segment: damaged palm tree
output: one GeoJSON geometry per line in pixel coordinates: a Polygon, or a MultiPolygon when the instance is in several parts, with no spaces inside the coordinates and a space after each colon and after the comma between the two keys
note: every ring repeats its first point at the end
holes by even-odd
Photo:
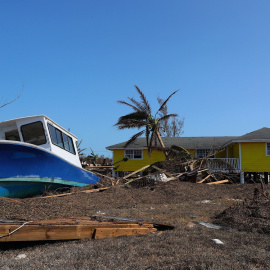
{"type": "Polygon", "coordinates": [[[130,102],[123,101],[123,100],[118,101],[118,103],[127,105],[134,110],[130,113],[120,117],[115,125],[120,129],[141,128],[145,129],[137,133],[130,138],[125,145],[126,147],[133,142],[139,137],[145,133],[149,156],[151,154],[153,146],[157,146],[158,140],[162,148],[165,148],[164,144],[160,135],[161,123],[172,117],[176,117],[178,114],[168,114],[162,117],[158,117],[160,113],[166,105],[169,100],[174,94],[178,92],[178,90],[173,92],[161,105],[155,115],[152,115],[152,111],[148,101],[143,93],[137,85],[135,87],[140,96],[140,101],[138,101],[133,98],[128,98],[130,102]]]}

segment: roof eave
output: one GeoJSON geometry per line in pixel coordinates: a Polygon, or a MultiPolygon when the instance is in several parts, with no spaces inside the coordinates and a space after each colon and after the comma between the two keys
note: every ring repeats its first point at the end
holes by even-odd
{"type": "Polygon", "coordinates": [[[225,144],[224,143],[224,147],[225,147],[232,143],[236,143],[247,142],[265,142],[269,143],[268,142],[270,143],[270,139],[250,139],[248,140],[232,140],[230,141],[225,144]]]}

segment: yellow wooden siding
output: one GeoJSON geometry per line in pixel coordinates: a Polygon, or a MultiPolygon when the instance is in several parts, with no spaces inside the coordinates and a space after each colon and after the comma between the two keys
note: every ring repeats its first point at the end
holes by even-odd
{"type": "Polygon", "coordinates": [[[113,150],[114,154],[113,155],[113,162],[116,163],[116,166],[120,165],[119,166],[116,171],[135,171],[147,165],[149,165],[159,161],[165,160],[165,156],[163,152],[153,150],[151,154],[151,157],[149,157],[147,148],[143,150],[143,159],[129,159],[128,161],[121,161],[124,158],[124,152],[126,152],[122,149],[116,149],[118,150],[113,150]],[[120,161],[122,162],[117,163],[119,161],[120,161]]]}
{"type": "Polygon", "coordinates": [[[224,148],[224,150],[219,152],[216,154],[216,158],[226,158],[226,151],[224,148]]]}
{"type": "Polygon", "coordinates": [[[266,143],[262,142],[254,142],[250,143],[241,143],[241,167],[242,171],[247,172],[270,172],[270,156],[266,156],[266,143]]]}
{"type": "Polygon", "coordinates": [[[232,152],[233,156],[231,157],[235,158],[239,158],[239,143],[233,143],[232,147],[233,145],[233,154],[232,152]]]}
{"type": "Polygon", "coordinates": [[[186,149],[193,158],[194,158],[196,154],[196,150],[194,149],[186,149]]]}
{"type": "Polygon", "coordinates": [[[229,146],[228,145],[226,149],[227,151],[227,157],[229,158],[233,158],[233,147],[234,146],[230,145],[229,146]]]}

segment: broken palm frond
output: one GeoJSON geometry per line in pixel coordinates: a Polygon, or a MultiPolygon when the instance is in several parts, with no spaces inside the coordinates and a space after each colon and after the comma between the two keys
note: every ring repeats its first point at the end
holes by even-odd
{"type": "Polygon", "coordinates": [[[162,152],[166,152],[166,159],[173,159],[178,160],[184,162],[184,161],[193,160],[193,159],[190,153],[184,148],[180,146],[174,145],[170,146],[172,147],[165,147],[155,146],[151,146],[151,151],[154,150],[162,152]]]}
{"type": "Polygon", "coordinates": [[[222,180],[214,182],[207,183],[208,185],[219,184],[226,183],[230,181],[226,179],[227,180],[222,180]]]}
{"type": "Polygon", "coordinates": [[[185,161],[191,160],[193,159],[192,155],[184,148],[180,146],[176,145],[172,145],[169,149],[170,149],[170,157],[173,158],[183,160],[187,160],[185,161]]]}
{"type": "Polygon", "coordinates": [[[169,230],[175,228],[170,225],[146,222],[140,222],[135,220],[123,219],[119,219],[111,217],[108,221],[100,220],[102,221],[96,220],[96,217],[75,217],[73,218],[68,218],[48,220],[35,222],[36,221],[23,222],[13,221],[2,223],[0,223],[0,242],[27,241],[39,241],[62,240],[70,240],[90,238],[91,239],[100,239],[128,235],[137,235],[150,233],[159,230],[169,230]]]}
{"type": "Polygon", "coordinates": [[[146,169],[151,166],[149,165],[147,165],[143,167],[127,175],[123,177],[124,180],[133,175],[146,169]]]}

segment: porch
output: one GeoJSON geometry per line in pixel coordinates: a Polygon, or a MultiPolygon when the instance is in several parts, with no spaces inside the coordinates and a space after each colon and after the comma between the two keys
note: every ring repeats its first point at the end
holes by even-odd
{"type": "Polygon", "coordinates": [[[206,164],[209,169],[210,170],[214,171],[229,172],[239,173],[240,171],[240,159],[238,158],[208,158],[206,162],[206,164]]]}

